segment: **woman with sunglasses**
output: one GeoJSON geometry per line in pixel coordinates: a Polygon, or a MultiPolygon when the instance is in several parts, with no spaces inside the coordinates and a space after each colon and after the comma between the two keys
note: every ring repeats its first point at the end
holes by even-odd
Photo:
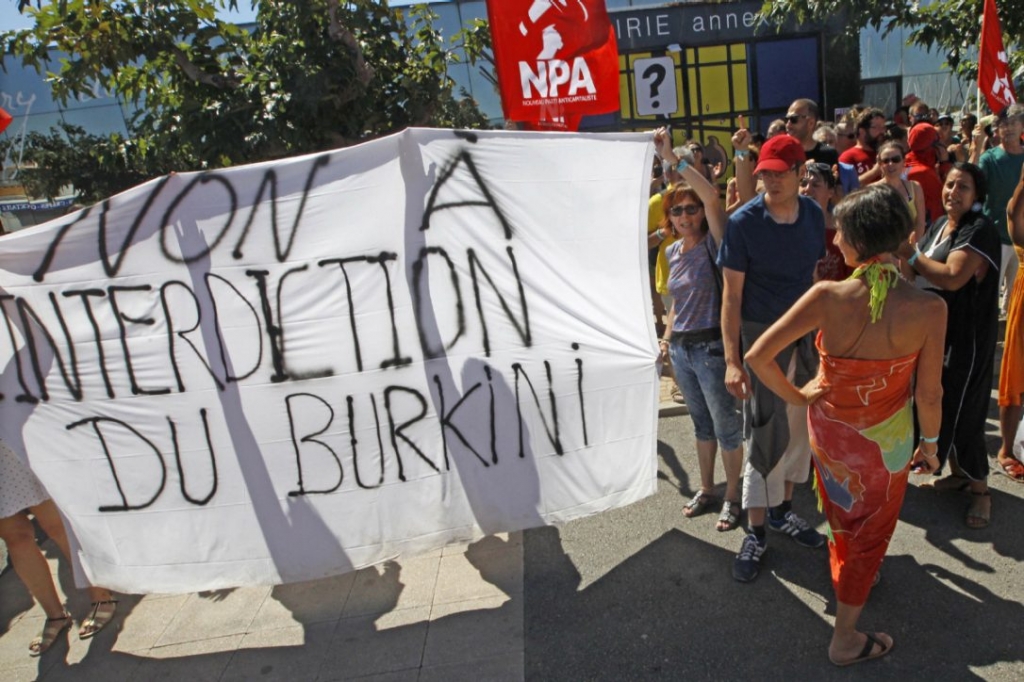
{"type": "Polygon", "coordinates": [[[743,456],[742,439],[742,421],[735,402],[724,384],[726,367],[720,322],[721,298],[721,275],[715,262],[719,244],[724,234],[726,217],[717,189],[687,160],[679,160],[673,152],[667,132],[662,128],[655,132],[655,145],[660,156],[679,170],[687,184],[679,184],[666,194],[663,201],[664,215],[661,230],[670,230],[676,240],[667,250],[670,271],[669,286],[672,302],[665,336],[660,343],[662,357],[671,359],[677,383],[688,405],[696,436],[701,485],[695,496],[684,506],[684,515],[689,518],[703,514],[715,501],[714,465],[717,448],[721,446],[726,479],[726,491],[716,529],[723,532],[737,528],[740,518],[740,485],[743,456]]]}
{"type": "Polygon", "coordinates": [[[878,182],[887,184],[895,189],[906,202],[910,211],[915,237],[918,241],[923,237],[926,225],[924,208],[925,201],[922,187],[916,180],[906,179],[906,165],[903,147],[897,141],[886,141],[879,148],[877,158],[882,177],[878,182]]]}
{"type": "Polygon", "coordinates": [[[833,281],[840,281],[847,278],[854,271],[846,263],[842,252],[834,242],[836,232],[832,215],[832,210],[838,198],[837,181],[830,167],[825,163],[812,162],[806,164],[805,176],[800,180],[800,194],[814,200],[822,210],[825,219],[826,231],[826,254],[817,264],[815,274],[816,281],[826,280],[833,281]]]}

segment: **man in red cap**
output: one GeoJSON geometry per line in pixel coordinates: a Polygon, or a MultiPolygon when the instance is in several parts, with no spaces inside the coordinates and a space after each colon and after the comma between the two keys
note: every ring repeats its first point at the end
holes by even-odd
{"type": "MultiPolygon", "coordinates": [[[[911,128],[908,137],[908,143],[910,150],[906,156],[907,179],[918,181],[924,193],[926,212],[926,224],[929,225],[944,213],[941,196],[942,184],[937,168],[938,162],[939,136],[934,126],[927,120],[918,115],[918,120],[911,128]]],[[[924,113],[927,114],[927,105],[924,105],[924,113]]]]}
{"type": "MultiPolygon", "coordinates": [[[[786,133],[767,140],[761,147],[755,173],[763,183],[766,190],[730,216],[717,261],[723,270],[722,336],[727,367],[726,386],[734,396],[744,401],[744,436],[748,455],[744,470],[743,505],[747,512],[749,529],[733,567],[734,579],[749,583],[758,575],[760,558],[766,547],[766,527],[789,535],[799,544],[809,547],[823,547],[825,538],[790,509],[794,484],[807,481],[810,465],[810,452],[806,423],[806,408],[789,406],[757,380],[744,365],[741,354],[812,285],[815,265],[825,254],[825,226],[823,213],[816,202],[799,194],[799,183],[804,174],[806,155],[801,142],[786,133]]],[[[779,367],[800,386],[815,375],[818,361],[810,333],[778,356],[779,367]]]]}

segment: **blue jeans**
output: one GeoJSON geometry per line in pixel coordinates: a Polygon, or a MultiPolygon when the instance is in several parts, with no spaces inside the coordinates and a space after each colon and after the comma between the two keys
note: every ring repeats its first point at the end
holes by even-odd
{"type": "Polygon", "coordinates": [[[670,357],[678,386],[684,397],[692,419],[697,441],[717,441],[723,450],[734,450],[742,445],[742,418],[732,395],[728,393],[724,381],[726,370],[723,343],[721,339],[710,341],[685,344],[678,339],[670,344],[670,357]]]}

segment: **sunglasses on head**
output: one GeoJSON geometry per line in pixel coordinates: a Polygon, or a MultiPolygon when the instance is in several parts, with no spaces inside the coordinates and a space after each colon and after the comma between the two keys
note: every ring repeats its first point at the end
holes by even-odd
{"type": "Polygon", "coordinates": [[[697,214],[701,207],[695,204],[690,204],[688,205],[679,205],[673,206],[670,210],[670,214],[677,217],[684,214],[692,216],[697,214]]]}

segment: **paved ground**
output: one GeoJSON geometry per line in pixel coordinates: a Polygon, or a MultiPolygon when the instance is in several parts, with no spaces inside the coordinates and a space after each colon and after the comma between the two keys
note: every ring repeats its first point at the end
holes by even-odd
{"type": "MultiPolygon", "coordinates": [[[[123,597],[115,624],[91,641],[62,640],[42,659],[29,659],[26,646],[40,629],[42,614],[10,570],[0,578],[0,679],[10,682],[25,680],[211,680],[486,680],[777,679],[844,680],[859,674],[873,680],[1019,680],[1024,678],[1024,532],[1024,487],[993,474],[994,522],[988,530],[971,531],[961,522],[967,499],[912,486],[878,586],[864,612],[863,625],[889,632],[897,641],[892,655],[849,671],[832,667],[825,656],[834,609],[825,551],[800,548],[786,538],[771,537],[763,574],[751,585],[735,584],[729,573],[741,532],[716,533],[713,513],[688,521],[679,512],[698,481],[691,425],[684,415],[660,419],[658,494],[637,504],[565,525],[488,538],[476,543],[327,580],[275,588],[250,588],[192,595],[123,597]]],[[[794,499],[797,511],[823,528],[810,490],[803,487],[794,499]]],[[[58,575],[77,619],[87,608],[62,569],[58,575]]]]}

